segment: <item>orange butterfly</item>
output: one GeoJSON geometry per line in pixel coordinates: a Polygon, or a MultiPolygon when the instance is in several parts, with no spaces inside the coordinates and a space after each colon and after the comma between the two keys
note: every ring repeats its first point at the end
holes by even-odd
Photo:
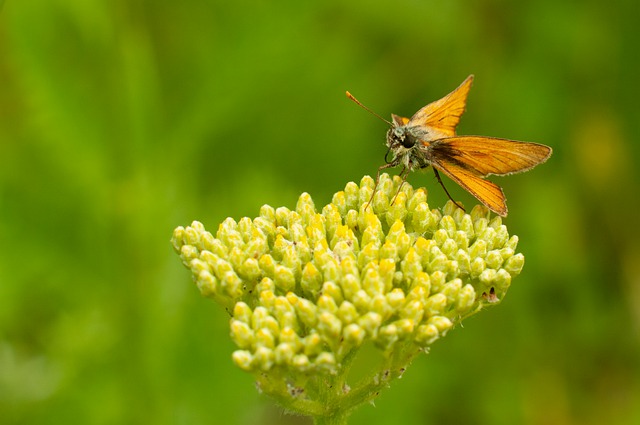
{"type": "Polygon", "coordinates": [[[456,136],[455,129],[465,109],[467,96],[474,77],[470,75],[461,85],[448,95],[422,108],[413,115],[411,119],[392,114],[392,122],[388,122],[363,105],[347,91],[347,96],[362,107],[387,122],[392,127],[387,131],[386,142],[388,149],[385,159],[386,164],[378,169],[378,178],[381,170],[401,165],[403,168],[400,174],[404,181],[410,171],[432,166],[438,181],[449,198],[454,202],[444,185],[439,175],[440,171],[457,183],[490,209],[501,216],[507,216],[506,199],[501,187],[485,179],[489,175],[506,175],[526,171],[547,160],[552,152],[552,148],[541,144],[497,138],[477,136],[456,136]],[[390,152],[393,159],[387,159],[390,152]]]}

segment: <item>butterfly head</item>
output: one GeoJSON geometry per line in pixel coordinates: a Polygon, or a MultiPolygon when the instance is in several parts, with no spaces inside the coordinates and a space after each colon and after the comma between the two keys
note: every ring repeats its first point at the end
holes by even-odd
{"type": "Polygon", "coordinates": [[[402,152],[403,149],[408,150],[414,148],[418,140],[415,133],[416,128],[409,125],[410,121],[409,119],[395,114],[392,114],[391,128],[387,131],[387,146],[392,150],[398,150],[402,152]]]}
{"type": "Polygon", "coordinates": [[[406,126],[399,126],[395,125],[387,131],[386,142],[388,148],[387,155],[385,155],[385,162],[393,166],[399,165],[401,163],[410,168],[411,159],[414,155],[417,140],[411,135],[406,126]],[[389,154],[391,154],[391,159],[388,159],[389,154]]]}
{"type": "Polygon", "coordinates": [[[390,149],[398,149],[402,148],[406,149],[410,149],[414,147],[417,141],[410,135],[405,126],[394,126],[388,130],[387,135],[387,144],[390,149]]]}

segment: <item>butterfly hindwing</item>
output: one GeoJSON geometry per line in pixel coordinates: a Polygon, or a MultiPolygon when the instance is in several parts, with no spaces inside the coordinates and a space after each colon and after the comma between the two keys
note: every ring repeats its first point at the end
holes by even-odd
{"type": "Polygon", "coordinates": [[[409,119],[405,117],[400,116],[395,114],[392,114],[392,118],[393,122],[396,126],[402,126],[406,125],[409,121],[409,119]]]}
{"type": "Polygon", "coordinates": [[[433,166],[446,175],[470,193],[491,210],[503,217],[507,215],[506,198],[501,188],[497,185],[456,164],[445,159],[441,159],[432,161],[433,166]]]}

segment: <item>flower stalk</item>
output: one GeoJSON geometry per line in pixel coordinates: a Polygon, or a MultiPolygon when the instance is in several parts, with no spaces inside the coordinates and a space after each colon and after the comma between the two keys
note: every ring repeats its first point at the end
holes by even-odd
{"type": "Polygon", "coordinates": [[[487,208],[477,205],[467,214],[450,200],[441,210],[428,208],[426,190],[413,188],[399,179],[383,174],[373,198],[374,182],[368,175],[357,185],[351,182],[318,212],[309,194],[301,194],[295,210],[263,206],[257,218],[225,219],[214,236],[199,222],[175,229],[172,242],[184,265],[189,268],[200,292],[231,312],[230,336],[238,348],[232,355],[233,362],[242,369],[255,375],[259,390],[272,397],[289,412],[313,417],[317,424],[343,424],[355,408],[376,398],[382,389],[402,375],[415,356],[428,350],[431,345],[463,320],[489,305],[499,303],[524,264],[524,256],[515,252],[518,236],[510,236],[500,217],[491,218],[487,208]],[[374,346],[379,356],[378,366],[357,380],[350,374],[352,366],[364,347],[374,346]]]}

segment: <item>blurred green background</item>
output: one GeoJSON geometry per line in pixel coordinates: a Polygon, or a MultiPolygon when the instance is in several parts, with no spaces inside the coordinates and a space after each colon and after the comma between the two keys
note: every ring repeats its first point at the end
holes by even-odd
{"type": "MultiPolygon", "coordinates": [[[[364,406],[353,415],[352,424],[640,424],[640,259],[638,215],[640,184],[637,168],[640,146],[638,1],[623,1],[359,1],[272,1],[8,0],[0,12],[0,422],[8,424],[244,424],[309,423],[286,415],[257,393],[251,376],[232,365],[227,313],[200,295],[169,244],[173,228],[198,219],[214,232],[224,217],[256,216],[262,203],[293,208],[300,192],[309,192],[319,207],[330,201],[332,194],[383,164],[385,125],[344,98],[347,89],[379,114],[408,114],[451,91],[471,72],[477,76],[458,133],[489,135],[544,143],[554,147],[552,159],[530,173],[493,180],[503,185],[509,201],[509,232],[519,235],[527,263],[504,303],[465,322],[423,356],[372,406],[364,406]]],[[[447,199],[431,174],[413,174],[410,183],[428,186],[431,206],[442,206],[447,199]]],[[[469,207],[476,201],[449,181],[448,190],[469,207]]]]}

